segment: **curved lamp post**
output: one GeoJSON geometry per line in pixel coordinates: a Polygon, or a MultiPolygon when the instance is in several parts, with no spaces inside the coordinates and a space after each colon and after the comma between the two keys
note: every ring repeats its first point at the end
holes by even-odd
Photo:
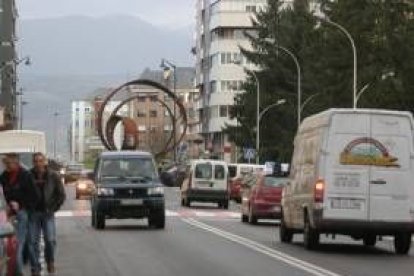
{"type": "Polygon", "coordinates": [[[357,66],[358,62],[357,50],[355,42],[352,36],[348,30],[346,28],[339,24],[330,20],[330,19],[324,16],[319,15],[315,15],[315,16],[319,21],[327,23],[339,29],[348,39],[351,45],[353,54],[353,108],[356,109],[357,107],[358,96],[357,77],[358,70],[357,66]]]}

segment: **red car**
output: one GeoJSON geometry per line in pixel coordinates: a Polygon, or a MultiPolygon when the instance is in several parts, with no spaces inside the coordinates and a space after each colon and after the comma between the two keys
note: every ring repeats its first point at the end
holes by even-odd
{"type": "Polygon", "coordinates": [[[242,197],[242,203],[241,207],[242,217],[241,216],[242,222],[248,222],[255,225],[259,219],[280,219],[281,215],[281,200],[283,187],[289,180],[285,177],[277,177],[277,176],[258,174],[260,175],[252,175],[244,179],[242,197]]]}
{"type": "Polygon", "coordinates": [[[238,203],[241,203],[241,199],[242,185],[243,180],[246,175],[260,173],[264,170],[264,166],[262,165],[248,164],[229,164],[228,167],[230,180],[229,181],[229,185],[230,199],[233,200],[238,203]]]}
{"type": "Polygon", "coordinates": [[[14,232],[14,228],[12,222],[11,224],[10,219],[7,215],[6,204],[3,194],[3,190],[0,186],[0,276],[14,276],[16,272],[16,263],[17,241],[14,232]]]}

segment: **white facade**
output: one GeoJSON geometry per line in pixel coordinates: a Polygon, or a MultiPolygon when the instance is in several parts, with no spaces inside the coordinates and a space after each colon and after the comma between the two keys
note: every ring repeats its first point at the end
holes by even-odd
{"type": "MultiPolygon", "coordinates": [[[[97,135],[96,123],[95,122],[98,110],[95,110],[95,102],[91,100],[89,101],[76,101],[72,102],[71,113],[71,161],[81,163],[85,161],[85,155],[87,151],[91,149],[96,150],[105,150],[97,135]]],[[[104,121],[109,115],[116,107],[121,102],[117,101],[110,101],[105,110],[104,121]]],[[[121,145],[122,137],[122,127],[116,127],[114,134],[114,141],[117,146],[121,145]]],[[[128,107],[123,107],[118,114],[128,116],[128,107]]]]}
{"type": "Polygon", "coordinates": [[[251,69],[253,65],[248,63],[240,54],[240,47],[248,49],[252,47],[244,32],[252,29],[252,19],[255,11],[265,8],[268,0],[198,0],[197,5],[196,46],[196,80],[201,92],[200,110],[202,127],[201,132],[205,138],[208,149],[223,156],[224,147],[227,143],[227,138],[222,135],[222,128],[227,124],[236,124],[235,120],[229,120],[229,107],[234,106],[234,98],[236,94],[242,92],[241,85],[246,77],[244,68],[251,69]],[[234,64],[240,60],[242,64],[234,64]]]}

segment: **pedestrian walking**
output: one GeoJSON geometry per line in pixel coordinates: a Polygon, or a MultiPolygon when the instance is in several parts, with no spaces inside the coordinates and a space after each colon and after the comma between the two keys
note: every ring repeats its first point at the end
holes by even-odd
{"type": "Polygon", "coordinates": [[[5,169],[0,177],[0,181],[2,184],[5,198],[8,205],[9,212],[11,216],[15,216],[16,222],[16,237],[18,241],[16,261],[16,271],[18,276],[23,275],[24,268],[23,252],[26,244],[30,261],[33,269],[35,265],[35,260],[33,242],[28,234],[29,230],[29,216],[37,204],[39,198],[34,186],[33,179],[30,173],[20,165],[18,154],[11,153],[6,155],[3,161],[5,169]]]}
{"type": "Polygon", "coordinates": [[[33,156],[33,162],[34,166],[31,171],[35,185],[36,192],[41,196],[30,219],[30,234],[34,244],[34,251],[36,262],[34,273],[34,275],[40,275],[41,270],[40,255],[40,243],[41,233],[43,233],[44,243],[44,254],[47,266],[47,271],[51,274],[55,273],[55,259],[56,237],[55,213],[60,209],[66,198],[65,191],[60,176],[55,172],[48,168],[46,157],[43,153],[35,153],[33,156]]]}

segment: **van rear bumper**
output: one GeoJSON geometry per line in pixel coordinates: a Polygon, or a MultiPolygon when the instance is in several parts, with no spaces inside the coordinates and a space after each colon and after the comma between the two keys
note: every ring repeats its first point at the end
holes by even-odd
{"type": "Polygon", "coordinates": [[[321,210],[315,210],[313,220],[314,226],[319,232],[324,233],[333,233],[355,235],[359,235],[364,234],[371,233],[379,235],[392,235],[399,232],[407,232],[414,233],[414,222],[396,222],[374,221],[353,220],[347,219],[323,219],[321,210]]]}
{"type": "Polygon", "coordinates": [[[197,189],[190,189],[185,192],[185,194],[188,200],[192,201],[209,202],[220,202],[229,200],[229,194],[227,190],[217,190],[197,189]]]}

